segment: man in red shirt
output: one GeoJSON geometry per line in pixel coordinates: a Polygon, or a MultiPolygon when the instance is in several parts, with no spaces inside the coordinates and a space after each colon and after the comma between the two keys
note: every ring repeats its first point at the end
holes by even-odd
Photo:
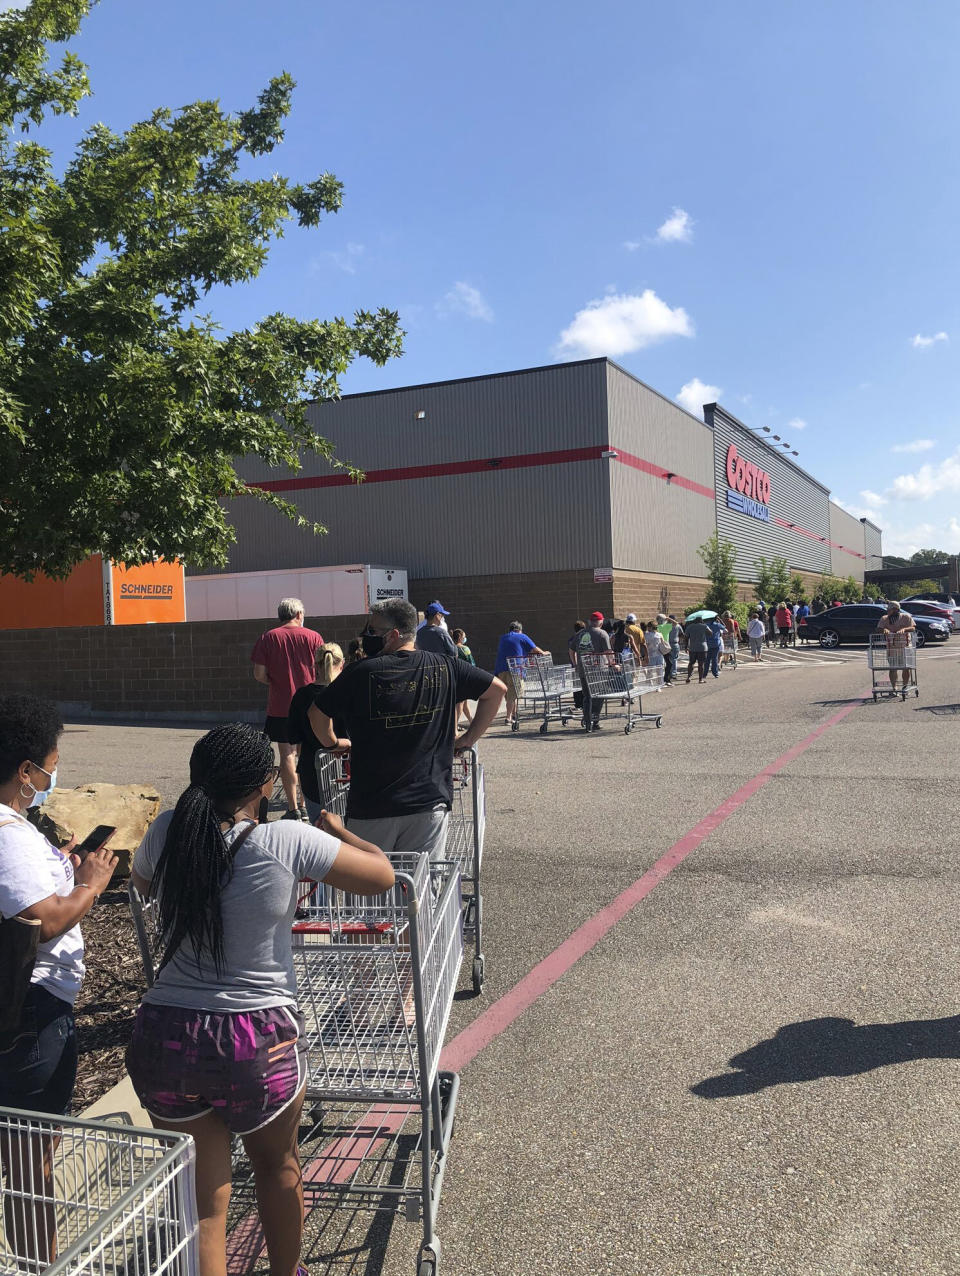
{"type": "Polygon", "coordinates": [[[252,652],[254,678],[269,687],[265,730],[270,739],[278,745],[280,759],[280,775],[288,807],[283,819],[307,819],[306,811],[298,803],[296,766],[299,745],[289,743],[288,712],[295,691],[315,680],[315,652],[323,643],[322,635],[304,626],[304,605],[298,598],[285,598],[278,605],[279,626],[262,634],[252,652]]]}

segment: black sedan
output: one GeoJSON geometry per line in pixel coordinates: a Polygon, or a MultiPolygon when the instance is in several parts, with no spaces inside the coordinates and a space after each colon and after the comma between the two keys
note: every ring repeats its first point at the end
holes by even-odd
{"type": "MultiPolygon", "coordinates": [[[[882,604],[853,604],[829,608],[820,614],[808,616],[798,629],[799,639],[816,639],[823,648],[835,648],[843,643],[867,643],[870,634],[876,632],[879,623],[887,610],[882,604]]],[[[917,647],[922,647],[927,642],[946,641],[951,633],[948,621],[915,615],[917,647]]]]}

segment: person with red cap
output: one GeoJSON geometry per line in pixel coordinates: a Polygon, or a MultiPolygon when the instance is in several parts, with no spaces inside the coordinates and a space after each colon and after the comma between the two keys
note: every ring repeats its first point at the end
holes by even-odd
{"type": "Polygon", "coordinates": [[[583,697],[583,725],[586,730],[598,729],[600,705],[593,705],[579,656],[587,652],[606,653],[611,652],[611,643],[609,635],[603,628],[604,614],[598,610],[589,615],[587,628],[580,633],[577,642],[578,668],[580,675],[583,697]]]}

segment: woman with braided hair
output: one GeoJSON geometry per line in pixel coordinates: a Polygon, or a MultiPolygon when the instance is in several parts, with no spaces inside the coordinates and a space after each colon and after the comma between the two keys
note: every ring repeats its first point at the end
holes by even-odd
{"type": "Polygon", "coordinates": [[[195,1140],[201,1276],[226,1276],[226,1218],[231,1188],[231,1134],[240,1135],[254,1173],[259,1211],[273,1276],[300,1276],[299,1253],[303,1227],[303,1196],[296,1137],[307,1077],[290,936],[300,879],[321,881],[362,896],[383,893],[394,884],[393,868],[379,849],[349,833],[337,817],[323,813],[319,829],[298,821],[256,822],[260,800],[271,793],[277,772],[269,739],[252,725],[230,724],[214,728],[196,743],[190,761],[190,782],[173,811],[160,814],[135,854],[132,877],[138,890],[157,899],[164,954],[157,978],[138,1011],[126,1063],[138,1096],[157,1127],[190,1133],[195,1140]]]}

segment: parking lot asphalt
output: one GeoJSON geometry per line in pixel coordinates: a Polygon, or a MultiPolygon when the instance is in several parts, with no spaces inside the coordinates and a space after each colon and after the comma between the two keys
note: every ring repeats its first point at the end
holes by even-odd
{"type": "MultiPolygon", "coordinates": [[[[542,737],[532,723],[516,734],[495,725],[483,743],[488,816],[484,883],[487,983],[481,998],[470,997],[467,960],[447,1037],[456,1054],[459,1034],[487,1011],[483,1031],[466,1052],[457,1123],[439,1215],[443,1273],[483,1276],[625,1273],[655,1276],[954,1276],[960,1269],[960,1222],[952,1172],[960,1131],[960,1010],[956,993],[960,875],[954,827],[960,711],[960,640],[919,654],[919,700],[874,703],[862,649],[830,662],[804,661],[727,672],[704,686],[679,686],[654,697],[664,727],[643,724],[628,737],[614,721],[591,736],[555,725],[542,737]],[[658,863],[657,881],[615,925],[586,932],[582,955],[566,970],[549,961],[558,946],[658,863]],[[529,1006],[512,1018],[510,992],[544,958],[549,963],[529,1006]]],[[[195,728],[74,725],[62,742],[62,782],[153,781],[170,804],[183,785],[195,728]]],[[[311,1217],[304,1260],[312,1273],[414,1273],[419,1232],[414,1224],[326,1226],[311,1217]]]]}

